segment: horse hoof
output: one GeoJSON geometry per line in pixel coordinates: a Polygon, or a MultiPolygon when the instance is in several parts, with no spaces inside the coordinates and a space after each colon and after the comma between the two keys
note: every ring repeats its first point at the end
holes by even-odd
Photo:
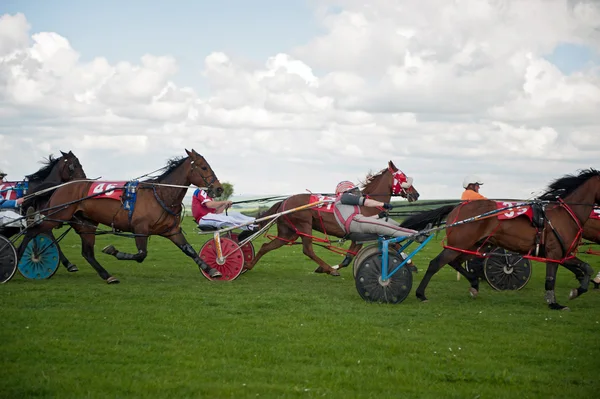
{"type": "Polygon", "coordinates": [[[105,247],[102,250],[103,253],[115,256],[118,252],[114,246],[113,245],[109,245],[105,247]]]}
{"type": "Polygon", "coordinates": [[[117,284],[121,282],[116,278],[112,276],[110,277],[106,280],[107,284],[117,284]]]}
{"type": "Polygon", "coordinates": [[[408,265],[408,270],[412,272],[413,273],[417,274],[418,272],[418,270],[416,266],[412,265],[408,265]]]}
{"type": "Polygon", "coordinates": [[[329,273],[332,276],[340,276],[340,273],[336,270],[334,270],[329,273]]]}
{"type": "Polygon", "coordinates": [[[571,289],[571,290],[569,294],[569,299],[572,300],[578,297],[578,290],[576,289],[571,289]]]}
{"type": "Polygon", "coordinates": [[[68,264],[66,267],[68,272],[78,272],[79,270],[76,265],[72,264],[68,264]]]}
{"type": "Polygon", "coordinates": [[[475,289],[471,287],[470,289],[469,287],[469,292],[471,297],[474,299],[476,299],[478,295],[478,290],[475,289]]]}
{"type": "Polygon", "coordinates": [[[314,273],[323,273],[325,272],[323,268],[320,266],[314,270],[314,273]]]}

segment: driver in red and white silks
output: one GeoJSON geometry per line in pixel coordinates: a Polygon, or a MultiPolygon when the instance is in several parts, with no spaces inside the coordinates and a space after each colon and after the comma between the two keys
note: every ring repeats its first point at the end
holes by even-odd
{"type": "MultiPolygon", "coordinates": [[[[0,191],[0,209],[2,209],[0,212],[0,227],[25,227],[25,222],[19,213],[17,213],[23,201],[23,198],[19,198],[15,200],[11,200],[7,199],[4,192],[0,191]]],[[[0,183],[4,183],[4,178],[7,174],[0,170],[0,183]]]]}
{"type": "MultiPolygon", "coordinates": [[[[206,190],[196,189],[193,195],[192,202],[192,213],[195,220],[199,226],[205,226],[214,227],[218,229],[223,228],[237,226],[252,222],[256,219],[237,212],[228,212],[225,215],[224,211],[232,205],[232,201],[217,201],[207,195],[206,190]]],[[[257,227],[253,224],[240,227],[240,229],[252,231],[257,227]]]]}
{"type": "Polygon", "coordinates": [[[381,218],[377,215],[373,216],[365,216],[360,213],[360,206],[380,208],[388,210],[392,209],[392,204],[385,203],[362,196],[359,189],[352,182],[344,181],[339,183],[336,189],[336,200],[334,203],[334,214],[339,225],[348,233],[359,233],[376,234],[391,237],[402,237],[416,234],[418,231],[401,227],[399,223],[390,218],[386,220],[381,218]]]}

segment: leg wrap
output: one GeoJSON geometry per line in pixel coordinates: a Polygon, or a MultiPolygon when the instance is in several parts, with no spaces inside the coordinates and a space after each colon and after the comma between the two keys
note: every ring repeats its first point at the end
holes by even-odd
{"type": "Polygon", "coordinates": [[[552,291],[553,293],[553,290],[555,282],[553,277],[548,277],[547,279],[546,277],[545,288],[548,291],[552,291]]]}
{"type": "Polygon", "coordinates": [[[197,253],[189,243],[185,244],[179,247],[184,253],[190,257],[192,257],[196,263],[202,270],[206,271],[210,269],[210,266],[203,261],[198,255],[197,253]]]}
{"type": "Polygon", "coordinates": [[[554,290],[547,290],[545,294],[545,298],[546,302],[550,305],[556,303],[555,294],[554,290]]]}
{"type": "Polygon", "coordinates": [[[340,264],[340,268],[345,267],[346,267],[351,263],[353,256],[348,254],[347,254],[343,260],[340,264]]]}

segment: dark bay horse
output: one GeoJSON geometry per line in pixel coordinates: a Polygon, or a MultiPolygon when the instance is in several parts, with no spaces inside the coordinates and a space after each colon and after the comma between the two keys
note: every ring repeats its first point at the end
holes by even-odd
{"type": "Polygon", "coordinates": [[[160,235],[170,240],[212,277],[219,277],[221,273],[206,264],[187,241],[182,232],[180,225],[181,221],[182,201],[190,184],[206,188],[210,196],[220,196],[223,189],[213,170],[203,157],[195,151],[186,151],[187,157],[171,159],[157,178],[141,181],[137,187],[131,186],[111,187],[107,190],[102,190],[101,182],[77,182],[55,190],[44,213],[45,219],[31,230],[32,235],[57,227],[64,223],[69,223],[81,237],[83,256],[104,281],[110,284],[120,282],[116,277],[110,275],[94,257],[95,234],[99,223],[111,227],[114,232],[130,232],[134,235],[138,253],[132,254],[120,252],[112,245],[105,248],[104,252],[112,255],[121,260],[134,260],[141,263],[147,255],[147,244],[149,235],[160,235]],[[132,212],[124,207],[126,197],[106,198],[120,189],[124,196],[131,189],[135,195],[132,212]],[[90,195],[90,191],[97,190],[97,195],[90,195]]]}
{"type": "Polygon", "coordinates": [[[448,225],[474,217],[473,221],[447,228],[447,242],[442,252],[431,261],[425,275],[416,291],[417,298],[422,301],[426,301],[425,290],[432,277],[441,267],[448,264],[468,279],[471,285],[470,289],[471,295],[475,297],[479,290],[477,277],[463,268],[461,264],[479,252],[479,248],[488,243],[525,255],[532,259],[546,263],[545,299],[551,309],[561,310],[567,308],[557,303],[555,295],[555,284],[558,265],[561,264],[574,273],[580,284],[579,288],[571,290],[569,297],[574,299],[587,291],[593,271],[589,265],[576,257],[574,253],[581,238],[582,226],[586,224],[593,208],[600,200],[600,172],[594,169],[586,169],[575,175],[567,175],[552,182],[546,192],[538,198],[539,210],[544,216],[543,226],[537,227],[524,215],[506,220],[498,219],[497,202],[490,200],[480,200],[463,203],[455,207],[445,207],[420,213],[404,221],[402,225],[409,228],[418,228],[431,221],[432,217],[440,218],[446,212],[448,225]],[[540,243],[543,257],[533,256],[540,243]],[[475,218],[488,213],[487,217],[475,218]]]}
{"type": "MultiPolygon", "coordinates": [[[[27,189],[26,198],[30,198],[23,203],[22,208],[26,209],[31,206],[34,210],[38,211],[45,208],[50,198],[52,192],[50,191],[31,197],[34,194],[43,190],[77,179],[85,179],[86,175],[78,158],[70,151],[67,153],[61,151],[61,155],[58,159],[51,155],[47,159],[41,162],[45,165],[36,172],[26,176],[27,182],[27,189]]],[[[77,267],[68,260],[62,251],[52,232],[50,230],[48,233],[56,244],[61,262],[69,272],[74,272],[78,271],[77,267]]],[[[25,247],[21,247],[18,252],[21,254],[25,247]]]]}
{"type": "MultiPolygon", "coordinates": [[[[315,272],[324,272],[334,276],[340,276],[339,272],[330,266],[315,254],[312,244],[313,240],[312,233],[313,229],[333,237],[342,238],[346,236],[345,231],[340,227],[331,211],[328,212],[321,208],[313,208],[290,213],[281,217],[277,221],[277,237],[273,240],[262,245],[252,262],[244,267],[249,270],[253,268],[261,257],[267,253],[295,241],[300,237],[303,245],[303,253],[319,265],[315,272]]],[[[368,176],[361,188],[363,194],[382,202],[389,202],[392,195],[401,196],[412,202],[418,200],[419,194],[412,184],[412,179],[409,178],[394,165],[390,160],[387,167],[376,174],[368,176]]],[[[264,217],[309,204],[312,200],[320,198],[311,194],[297,194],[277,203],[259,217],[264,217]]],[[[350,263],[353,255],[360,249],[362,245],[352,241],[349,252],[339,267],[345,267],[350,263]]],[[[361,213],[367,216],[377,215],[381,210],[374,208],[361,207],[361,213]]]]}

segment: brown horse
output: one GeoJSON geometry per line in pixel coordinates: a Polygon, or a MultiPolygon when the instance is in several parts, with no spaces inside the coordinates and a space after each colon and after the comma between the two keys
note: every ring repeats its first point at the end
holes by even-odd
{"type": "MultiPolygon", "coordinates": [[[[85,179],[86,175],[78,158],[70,151],[67,153],[61,151],[61,155],[58,159],[50,155],[47,160],[41,161],[45,166],[41,168],[36,172],[26,176],[27,182],[27,187],[26,198],[30,198],[23,203],[22,208],[27,209],[30,207],[37,211],[45,208],[52,193],[53,192],[44,190],[74,180],[81,179],[85,179]],[[41,192],[41,194],[33,196],[34,194],[41,192]]],[[[68,260],[62,251],[57,241],[56,243],[60,261],[69,272],[77,272],[78,268],[68,260]]],[[[25,249],[22,245],[19,249],[20,255],[25,249]]],[[[55,237],[50,230],[49,234],[55,242],[55,237]]]]}
{"type": "Polygon", "coordinates": [[[587,221],[595,204],[600,202],[600,172],[594,169],[582,170],[578,175],[567,175],[554,181],[544,195],[539,198],[537,202],[532,202],[534,208],[544,216],[538,228],[525,216],[504,220],[498,219],[497,202],[489,200],[480,200],[463,203],[454,208],[445,207],[420,213],[406,220],[402,225],[409,228],[418,228],[431,220],[433,215],[439,218],[441,210],[447,214],[447,243],[441,253],[431,261],[425,275],[416,291],[417,298],[422,301],[426,301],[425,290],[431,278],[441,267],[448,264],[465,276],[471,284],[470,292],[473,297],[477,296],[479,290],[477,277],[463,268],[461,264],[479,252],[480,248],[487,243],[496,245],[514,252],[525,254],[528,258],[546,263],[545,299],[551,309],[567,309],[557,303],[554,290],[558,265],[561,264],[574,273],[581,286],[570,291],[570,299],[574,299],[587,291],[593,269],[589,265],[577,258],[574,254],[581,237],[581,228],[587,221]],[[544,257],[533,256],[540,245],[544,257]]]}
{"type": "MultiPolygon", "coordinates": [[[[322,208],[313,208],[290,213],[277,219],[277,237],[273,240],[262,245],[252,262],[244,267],[249,270],[253,268],[261,257],[267,253],[289,243],[294,243],[300,236],[303,247],[303,253],[319,265],[315,272],[324,272],[334,276],[340,276],[339,272],[330,266],[315,254],[312,246],[313,238],[311,234],[313,229],[332,237],[342,238],[346,236],[346,232],[340,227],[331,211],[327,212],[322,208]]],[[[372,176],[368,176],[361,188],[363,194],[383,202],[389,202],[392,195],[398,195],[406,198],[410,202],[416,201],[419,196],[410,179],[394,165],[390,160],[387,168],[372,176]],[[411,181],[409,188],[404,188],[401,183],[405,183],[411,181]]],[[[319,198],[309,194],[297,194],[277,203],[260,216],[264,217],[309,204],[312,198],[319,198]]],[[[352,241],[349,251],[340,267],[344,267],[349,264],[353,256],[363,245],[352,241]]],[[[361,213],[367,216],[372,216],[377,214],[381,211],[376,208],[361,207],[361,213]]],[[[262,225],[268,223],[263,221],[262,225]]]]}
{"type": "MultiPolygon", "coordinates": [[[[585,224],[583,230],[583,238],[591,242],[596,244],[600,244],[600,219],[590,217],[585,224]]],[[[600,289],[600,271],[597,276],[592,281],[595,289],[600,289]]],[[[585,253],[596,255],[600,255],[600,252],[595,251],[590,248],[585,253]]]]}
{"type": "Polygon", "coordinates": [[[149,235],[159,235],[169,239],[196,262],[198,266],[212,277],[220,277],[220,272],[209,267],[198,255],[185,238],[180,227],[182,207],[181,203],[190,184],[206,187],[210,195],[220,196],[223,189],[214,172],[204,158],[193,150],[186,151],[188,157],[171,159],[160,176],[150,180],[141,181],[137,187],[129,185],[102,190],[101,182],[78,182],[58,188],[53,194],[44,213],[45,219],[28,234],[32,235],[55,228],[65,223],[70,224],[81,237],[83,256],[97,272],[101,278],[110,284],[120,282],[112,276],[99,264],[94,255],[95,235],[98,224],[111,226],[114,232],[132,232],[139,252],[135,254],[122,253],[112,246],[107,247],[103,250],[121,260],[135,260],[141,263],[147,255],[147,243],[149,235]],[[124,193],[115,199],[107,196],[124,193]],[[133,206],[125,210],[125,203],[133,206]],[[97,193],[89,195],[96,187],[97,193]],[[126,198],[133,199],[133,204],[126,198]]]}

